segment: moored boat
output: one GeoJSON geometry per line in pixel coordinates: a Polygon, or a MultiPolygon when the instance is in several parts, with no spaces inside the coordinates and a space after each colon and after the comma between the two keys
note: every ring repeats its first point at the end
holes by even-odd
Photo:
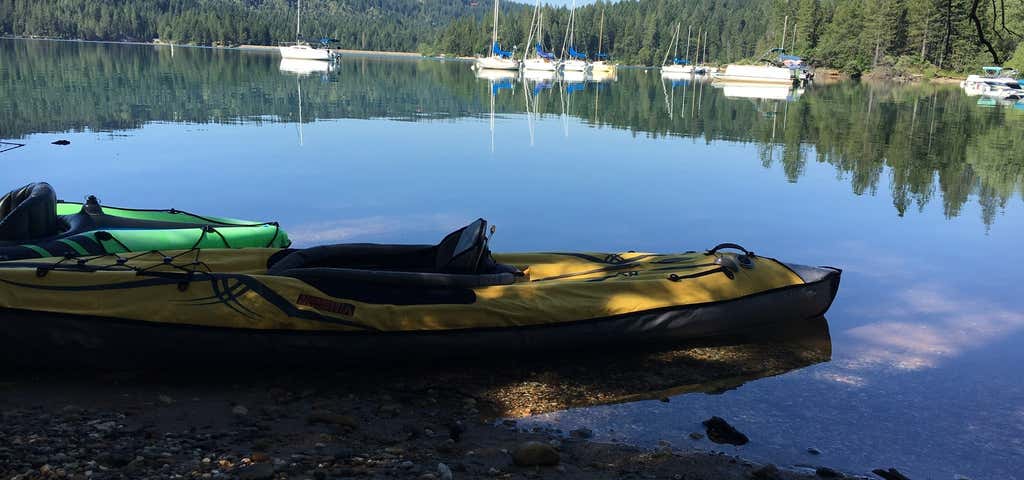
{"type": "Polygon", "coordinates": [[[706,251],[671,254],[636,253],[530,253],[490,254],[486,221],[479,219],[433,245],[342,244],[300,249],[203,250],[198,252],[150,254],[126,258],[107,254],[72,262],[60,258],[0,263],[0,343],[48,352],[130,361],[136,358],[279,358],[320,354],[332,358],[390,355],[487,355],[536,349],[571,350],[589,346],[609,347],[674,341],[713,336],[758,325],[820,316],[829,308],[838,289],[841,271],[835,268],[798,266],[757,255],[733,244],[722,244],[706,251]]]}
{"type": "Polygon", "coordinates": [[[275,222],[260,223],[194,214],[174,209],[162,210],[146,210],[103,206],[95,196],[91,196],[83,203],[58,201],[55,192],[49,184],[39,182],[17,189],[0,198],[0,260],[16,260],[49,257],[81,257],[110,254],[164,250],[262,247],[281,248],[291,245],[287,235],[275,222]]]}
{"type": "Polygon", "coordinates": [[[326,47],[326,43],[320,47],[314,46],[302,39],[301,30],[301,0],[298,0],[297,5],[296,30],[296,41],[291,43],[284,43],[279,46],[279,51],[283,59],[325,61],[331,61],[338,55],[326,47]]]}
{"type": "Polygon", "coordinates": [[[478,69],[497,70],[518,70],[520,67],[520,62],[514,58],[512,51],[502,50],[498,37],[499,0],[494,0],[492,38],[488,56],[480,57],[475,60],[474,67],[478,69]]]}

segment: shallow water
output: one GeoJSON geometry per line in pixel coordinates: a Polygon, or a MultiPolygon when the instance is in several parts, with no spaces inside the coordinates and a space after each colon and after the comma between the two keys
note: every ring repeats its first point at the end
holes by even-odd
{"type": "Polygon", "coordinates": [[[534,418],[565,429],[588,426],[601,438],[652,446],[665,439],[677,447],[709,448],[787,465],[823,464],[858,472],[893,465],[913,478],[1024,478],[1024,351],[1024,300],[1020,298],[1021,236],[1024,231],[1024,112],[1009,106],[987,106],[952,86],[819,84],[802,91],[724,90],[699,82],[662,80],[657,73],[624,69],[610,82],[533,81],[477,78],[466,63],[347,57],[331,72],[310,72],[308,66],[284,64],[274,54],[203,49],[1,40],[0,49],[0,140],[26,145],[0,154],[8,188],[39,180],[49,181],[63,198],[74,201],[94,192],[107,204],[151,208],[168,207],[240,218],[281,221],[299,245],[346,241],[435,242],[443,233],[482,215],[498,225],[495,250],[682,251],[731,241],[792,262],[835,265],[845,270],[838,299],[827,316],[832,340],[832,360],[717,394],[682,394],[668,402],[642,401],[548,413],[534,418]],[[753,439],[746,447],[725,448],[687,438],[710,415],[724,416],[753,439]],[[49,144],[58,138],[72,141],[64,147],[49,144]]]}

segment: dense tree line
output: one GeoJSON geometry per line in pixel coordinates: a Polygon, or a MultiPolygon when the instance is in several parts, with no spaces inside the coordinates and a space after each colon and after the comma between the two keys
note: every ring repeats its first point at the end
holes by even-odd
{"type": "MultiPolygon", "coordinates": [[[[811,59],[816,64],[858,73],[879,66],[935,68],[961,71],[972,70],[981,65],[1009,63],[1024,68],[1024,0],[643,0],[594,3],[577,9],[577,49],[596,52],[601,13],[606,17],[602,48],[624,63],[658,65],[675,45],[671,44],[672,31],[678,22],[683,33],[678,49],[685,50],[687,30],[692,27],[690,54],[680,53],[692,60],[697,54],[697,35],[707,31],[707,58],[718,63],[760,59],[769,49],[781,47],[811,59]],[[1021,55],[1013,56],[1019,45],[1021,55]]],[[[476,25],[469,19],[456,20],[441,34],[434,45],[436,51],[464,54],[483,53],[489,42],[491,20],[486,17],[476,25]]],[[[532,15],[531,9],[522,9],[498,22],[503,43],[524,46],[532,15]]],[[[560,51],[569,12],[566,8],[544,7],[545,45],[560,51]]]]}
{"type": "MultiPolygon", "coordinates": [[[[274,44],[295,40],[296,0],[0,0],[0,34],[9,35],[95,40],[127,40],[150,41],[154,39],[203,45],[274,44]]],[[[416,51],[423,42],[433,42],[439,30],[456,18],[467,16],[480,17],[487,9],[468,0],[307,0],[303,2],[302,33],[307,38],[331,37],[338,40],[343,48],[378,50],[416,51]]]]}
{"type": "MultiPolygon", "coordinates": [[[[710,60],[719,63],[757,59],[770,48],[783,47],[813,60],[816,64],[858,72],[881,66],[924,69],[972,70],[983,64],[1009,64],[1024,70],[1024,0],[626,0],[593,4],[578,8],[576,36],[579,50],[597,53],[600,15],[606,16],[601,48],[623,63],[658,65],[671,49],[686,50],[686,31],[692,27],[689,53],[680,50],[679,56],[696,57],[698,34],[710,60]],[[681,24],[682,36],[678,46],[670,44],[675,24],[681,24]]],[[[0,0],[0,34],[107,40],[161,40],[201,44],[273,44],[294,39],[295,0],[0,0]]],[[[491,28],[490,3],[485,0],[306,0],[303,31],[308,38],[333,37],[345,48],[471,55],[483,54],[489,46],[491,28]]],[[[499,27],[502,44],[524,51],[533,11],[528,5],[506,1],[499,27]]],[[[569,14],[567,7],[544,7],[544,43],[549,50],[560,51],[569,14]]]]}

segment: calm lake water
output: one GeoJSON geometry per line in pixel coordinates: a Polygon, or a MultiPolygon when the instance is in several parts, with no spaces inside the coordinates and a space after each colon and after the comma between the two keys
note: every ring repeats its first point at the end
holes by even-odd
{"type": "Polygon", "coordinates": [[[720,450],[786,465],[828,465],[856,472],[895,466],[913,478],[1024,479],[1024,290],[1020,282],[1024,225],[1024,111],[967,97],[955,86],[818,84],[801,91],[720,88],[700,82],[663,80],[656,72],[625,69],[603,82],[478,78],[466,63],[347,57],[332,71],[311,71],[308,65],[284,63],[273,53],[161,47],[0,40],[0,140],[26,145],[0,154],[6,189],[45,179],[68,201],[95,194],[108,205],[176,209],[282,223],[299,245],[356,241],[434,243],[447,231],[482,215],[498,226],[494,250],[684,251],[730,241],[792,262],[835,265],[846,270],[839,296],[827,318],[832,344],[831,360],[715,394],[681,394],[666,403],[655,400],[582,408],[537,416],[534,421],[568,430],[582,425],[594,429],[598,438],[654,447],[662,439],[676,447],[720,450]],[[725,448],[687,438],[710,415],[724,416],[753,439],[746,447],[725,448]],[[49,144],[58,138],[72,141],[66,148],[49,144]]]}

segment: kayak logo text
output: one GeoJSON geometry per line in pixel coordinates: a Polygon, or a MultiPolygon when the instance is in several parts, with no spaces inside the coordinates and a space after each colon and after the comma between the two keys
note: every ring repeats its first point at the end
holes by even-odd
{"type": "Polygon", "coordinates": [[[296,302],[299,305],[308,306],[318,310],[348,316],[354,315],[355,310],[355,306],[351,304],[342,302],[338,302],[331,300],[304,294],[300,294],[296,302]]]}

